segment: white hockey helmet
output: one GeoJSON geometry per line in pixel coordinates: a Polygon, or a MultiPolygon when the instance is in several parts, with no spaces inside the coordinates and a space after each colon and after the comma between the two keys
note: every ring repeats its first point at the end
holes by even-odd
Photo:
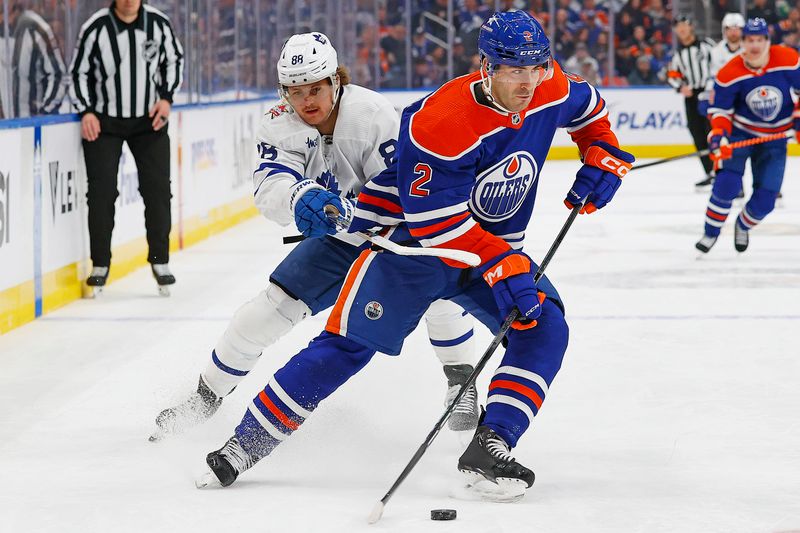
{"type": "Polygon", "coordinates": [[[735,27],[744,28],[745,24],[745,20],[743,16],[739,13],[728,13],[722,18],[721,25],[723,35],[726,28],[735,27]]]}
{"type": "Polygon", "coordinates": [[[278,80],[282,88],[313,83],[328,78],[337,89],[336,72],[338,66],[337,53],[327,36],[318,32],[292,35],[284,44],[277,64],[278,80]]]}

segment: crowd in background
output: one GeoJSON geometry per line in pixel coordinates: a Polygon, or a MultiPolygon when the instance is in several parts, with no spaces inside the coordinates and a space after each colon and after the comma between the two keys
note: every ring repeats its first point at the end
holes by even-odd
{"type": "MultiPolygon", "coordinates": [[[[611,0],[514,0],[500,2],[502,8],[526,10],[541,22],[545,29],[552,29],[553,54],[565,69],[580,75],[595,85],[663,85],[673,47],[672,20],[677,11],[671,0],[629,0],[624,3],[611,0]],[[611,6],[617,8],[612,29],[609,10],[611,6]],[[551,11],[550,1],[555,1],[555,9],[551,11]],[[612,48],[614,57],[608,57],[612,48]]],[[[405,64],[405,26],[402,0],[386,0],[380,3],[377,22],[366,5],[359,24],[359,72],[363,78],[369,79],[375,40],[373,34],[377,26],[380,45],[380,85],[384,87],[406,87],[405,64]]],[[[447,0],[428,0],[416,3],[411,18],[414,31],[411,37],[412,86],[437,86],[447,78],[446,27],[436,21],[447,18],[447,0]]],[[[454,39],[453,75],[458,76],[477,69],[479,61],[476,45],[478,29],[496,5],[492,0],[460,0],[453,12],[454,39]]],[[[746,17],[764,17],[769,24],[773,43],[782,43],[795,48],[800,47],[800,0],[751,0],[746,8],[746,17]]],[[[741,12],[738,0],[713,0],[713,35],[704,35],[703,28],[698,28],[698,36],[720,39],[720,20],[729,11],[741,12]]]]}
{"type": "MultiPolygon", "coordinates": [[[[328,33],[339,50],[340,61],[350,67],[354,82],[373,88],[433,88],[444,82],[450,75],[457,76],[477,69],[479,62],[476,46],[479,27],[494,10],[523,9],[533,14],[551,34],[553,54],[563,67],[597,85],[665,85],[665,73],[674,45],[672,18],[685,7],[681,0],[407,0],[340,0],[332,3],[321,0],[151,0],[147,3],[168,13],[186,50],[187,68],[182,101],[244,98],[275,90],[274,61],[284,39],[295,32],[318,30],[328,33]]],[[[35,13],[48,25],[53,47],[58,51],[68,72],[79,28],[90,14],[111,0],[0,0],[0,117],[14,117],[9,105],[13,84],[15,23],[24,11],[35,13]]],[[[769,23],[773,42],[800,47],[800,0],[747,0],[746,17],[761,16],[769,23]]],[[[740,0],[712,0],[709,25],[697,28],[699,37],[720,38],[719,22],[727,11],[741,11],[740,0]]],[[[70,106],[65,101],[56,111],[69,112],[70,106]]],[[[66,71],[59,83],[70,82],[66,71]]]]}

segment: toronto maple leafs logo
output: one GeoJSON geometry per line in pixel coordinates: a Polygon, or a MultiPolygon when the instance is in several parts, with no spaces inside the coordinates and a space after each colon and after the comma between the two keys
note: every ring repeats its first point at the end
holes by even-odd
{"type": "Polygon", "coordinates": [[[356,197],[352,190],[348,191],[343,195],[340,185],[335,175],[327,169],[319,176],[314,180],[327,190],[339,196],[342,196],[349,199],[356,197]]]}

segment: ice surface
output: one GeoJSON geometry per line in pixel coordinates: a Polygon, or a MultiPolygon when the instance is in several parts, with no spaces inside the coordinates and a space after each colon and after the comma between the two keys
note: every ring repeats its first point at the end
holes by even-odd
{"type": "MultiPolygon", "coordinates": [[[[411,335],[400,358],[381,356],[321,406],[298,433],[228,489],[198,491],[192,479],[203,469],[205,453],[224,444],[248,403],[276,369],[321,330],[325,317],[310,318],[273,347],[209,423],[181,437],[157,444],[147,442],[157,412],[188,394],[234,309],[259,291],[286,250],[279,238],[291,232],[258,218],[175,255],[171,265],[178,279],[170,298],[159,298],[148,268],[107,287],[102,299],[79,301],[0,338],[0,532],[334,532],[379,531],[478,533],[516,532],[781,532],[800,529],[800,351],[795,328],[800,328],[800,160],[792,159],[787,167],[783,205],[752,233],[750,250],[740,256],[734,251],[731,221],[710,255],[699,261],[693,245],[701,233],[707,193],[695,194],[692,184],[702,176],[697,161],[682,161],[630,173],[611,207],[577,220],[547,272],[566,301],[571,333],[570,349],[541,414],[513,454],[537,473],[537,482],[519,504],[501,504],[454,500],[449,496],[461,481],[454,467],[461,449],[455,434],[444,431],[387,506],[382,521],[368,527],[366,517],[441,415],[446,383],[422,329],[411,335]],[[435,508],[456,508],[459,516],[454,522],[431,522],[429,512],[435,508]]],[[[578,163],[552,162],[546,165],[526,249],[537,259],[542,256],[568,214],[561,202],[578,163]]],[[[479,325],[476,345],[487,346],[491,335],[479,325]]],[[[489,372],[479,381],[484,396],[489,372]]]]}

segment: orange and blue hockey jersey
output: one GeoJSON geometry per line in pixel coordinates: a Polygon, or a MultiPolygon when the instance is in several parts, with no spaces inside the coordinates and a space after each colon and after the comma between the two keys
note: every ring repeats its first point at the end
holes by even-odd
{"type": "Polygon", "coordinates": [[[593,141],[603,141],[618,147],[617,139],[611,130],[605,102],[596,89],[578,76],[563,72],[556,62],[552,77],[537,87],[528,107],[518,113],[503,112],[492,106],[482,90],[480,73],[474,73],[454,79],[423,99],[405,108],[402,117],[395,164],[365,185],[358,199],[351,231],[359,231],[378,225],[407,224],[409,233],[423,246],[463,249],[478,253],[484,262],[510,248],[521,248],[533,210],[540,176],[557,127],[565,127],[583,155],[593,141]]]}
{"type": "Polygon", "coordinates": [[[738,129],[738,137],[759,137],[790,130],[793,126],[793,107],[792,90],[800,93],[800,57],[794,49],[779,45],[772,45],[770,49],[770,56],[766,66],[755,70],[747,67],[741,55],[736,56],[718,72],[714,89],[714,100],[708,111],[713,128],[723,129],[729,134],[738,129]]]}

